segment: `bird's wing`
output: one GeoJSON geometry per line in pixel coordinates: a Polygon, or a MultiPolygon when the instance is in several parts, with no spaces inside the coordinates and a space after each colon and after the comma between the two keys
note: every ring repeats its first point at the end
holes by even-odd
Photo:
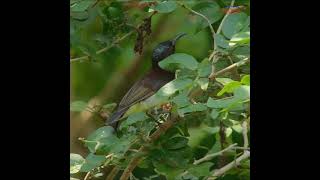
{"type": "Polygon", "coordinates": [[[119,110],[128,108],[133,105],[148,98],[149,97],[155,94],[155,91],[150,88],[150,86],[146,86],[146,81],[147,80],[143,79],[134,84],[128,92],[124,96],[119,104],[119,110]]]}

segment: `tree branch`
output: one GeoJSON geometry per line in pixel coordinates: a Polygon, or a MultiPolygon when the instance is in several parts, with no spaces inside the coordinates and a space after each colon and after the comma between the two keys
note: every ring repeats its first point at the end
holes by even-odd
{"type": "Polygon", "coordinates": [[[90,171],[88,172],[87,173],[84,178],[84,180],[87,180],[88,179],[90,175],[90,171]]]}
{"type": "MultiPolygon", "coordinates": [[[[173,117],[163,123],[164,124],[159,125],[159,128],[148,138],[150,138],[149,143],[153,142],[159,138],[161,134],[165,133],[165,132],[175,124],[175,122],[179,120],[179,118],[177,117],[173,117]]],[[[134,157],[124,171],[120,178],[120,180],[127,180],[134,169],[140,162],[142,160],[143,156],[139,155],[139,156],[134,157]]],[[[142,152],[148,151],[147,150],[146,146],[141,146],[139,150],[137,151],[142,152]]]]}
{"type": "Polygon", "coordinates": [[[214,74],[213,70],[209,77],[210,80],[214,80],[216,77],[221,75],[225,73],[233,70],[234,69],[247,63],[250,62],[250,57],[246,58],[242,60],[227,67],[215,73],[214,74]]]}
{"type": "Polygon", "coordinates": [[[211,177],[208,178],[208,180],[213,180],[216,178],[212,178],[214,177],[218,177],[222,175],[234,167],[239,165],[241,161],[242,161],[250,157],[250,151],[243,151],[245,152],[234,161],[221,168],[217,170],[214,170],[213,173],[212,177],[211,177]]]}
{"type": "MultiPolygon", "coordinates": [[[[128,37],[136,31],[134,30],[131,31],[123,36],[121,38],[117,39],[108,46],[97,51],[96,50],[96,55],[100,54],[108,50],[116,45],[120,42],[128,37]]],[[[73,62],[87,59],[90,57],[88,56],[83,56],[81,57],[70,59],[70,62],[73,62]]]]}
{"type": "Polygon", "coordinates": [[[247,150],[249,145],[248,140],[248,125],[246,121],[243,121],[242,126],[242,131],[244,142],[244,147],[243,145],[244,151],[245,152],[234,161],[221,168],[217,170],[214,170],[213,173],[212,177],[209,177],[208,180],[212,180],[216,179],[213,177],[218,177],[222,175],[234,167],[238,166],[240,163],[242,161],[250,157],[250,152],[251,151],[247,150]]]}
{"type": "Polygon", "coordinates": [[[105,180],[114,180],[114,178],[117,174],[119,171],[120,170],[116,167],[114,167],[109,173],[105,180]]]}
{"type": "MultiPolygon", "coordinates": [[[[135,28],[134,26],[135,30],[133,30],[123,36],[118,39],[117,39],[114,41],[108,46],[97,51],[96,50],[96,55],[100,54],[108,50],[116,45],[128,37],[132,34],[138,29],[136,28],[138,27],[144,23],[144,21],[141,23],[140,24],[136,27],[135,28]]],[[[88,56],[83,56],[81,57],[70,59],[70,62],[73,62],[87,59],[90,57],[88,56]]],[[[150,18],[155,14],[157,13],[155,12],[153,13],[148,17],[150,18]]]]}
{"type": "Polygon", "coordinates": [[[195,160],[193,164],[196,165],[197,165],[205,161],[208,161],[214,158],[214,157],[222,155],[224,152],[234,149],[235,146],[237,146],[237,143],[233,144],[222,150],[218,152],[210,154],[208,154],[202,158],[197,160],[195,160]]]}

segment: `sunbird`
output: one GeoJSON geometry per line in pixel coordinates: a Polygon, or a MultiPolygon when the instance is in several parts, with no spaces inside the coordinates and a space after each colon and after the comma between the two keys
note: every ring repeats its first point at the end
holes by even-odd
{"type": "Polygon", "coordinates": [[[111,126],[116,130],[119,126],[119,120],[125,113],[130,107],[148,98],[156,93],[159,89],[170,81],[174,80],[175,76],[174,72],[170,72],[160,68],[158,64],[160,61],[171,55],[175,53],[175,46],[178,40],[182,37],[186,35],[186,33],[181,33],[177,35],[172,39],[160,43],[153,49],[152,56],[152,67],[150,71],[142,78],[135,83],[124,96],[120,102],[118,106],[116,111],[106,120],[105,124],[111,126]]]}

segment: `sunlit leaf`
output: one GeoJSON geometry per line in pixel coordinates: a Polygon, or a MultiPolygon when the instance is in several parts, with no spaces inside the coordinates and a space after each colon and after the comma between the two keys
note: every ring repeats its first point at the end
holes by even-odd
{"type": "Polygon", "coordinates": [[[246,85],[250,85],[250,75],[246,75],[242,77],[241,82],[242,84],[246,85]]]}
{"type": "Polygon", "coordinates": [[[85,160],[82,156],[78,154],[70,153],[70,174],[74,174],[80,171],[81,167],[85,162],[85,160]]]}
{"type": "Polygon", "coordinates": [[[206,91],[208,87],[209,83],[209,79],[207,78],[198,78],[200,79],[196,79],[198,80],[196,81],[202,90],[206,91]]]}
{"type": "Polygon", "coordinates": [[[227,93],[231,93],[237,88],[242,85],[241,84],[241,83],[237,81],[233,81],[229,83],[224,86],[223,89],[220,90],[217,95],[220,96],[227,92],[227,93]]]}
{"type": "Polygon", "coordinates": [[[242,32],[238,33],[234,35],[233,36],[230,41],[229,44],[229,46],[233,46],[237,44],[239,45],[240,44],[249,44],[250,42],[250,32],[242,32]]]}

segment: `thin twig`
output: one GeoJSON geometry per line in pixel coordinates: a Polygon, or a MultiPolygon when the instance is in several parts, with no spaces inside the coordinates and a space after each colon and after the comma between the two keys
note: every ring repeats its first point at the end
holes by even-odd
{"type": "MultiPolygon", "coordinates": [[[[133,31],[135,30],[131,31],[123,36],[121,38],[117,39],[108,46],[97,51],[96,50],[96,55],[100,54],[108,50],[116,45],[120,42],[128,37],[133,33],[136,31],[133,31]]],[[[70,59],[70,62],[73,62],[87,59],[90,57],[88,56],[83,56],[81,57],[70,59]]]]}
{"type": "Polygon", "coordinates": [[[89,173],[88,171],[84,178],[84,180],[87,180],[90,174],[90,170],[89,173]]]}
{"type": "Polygon", "coordinates": [[[249,145],[248,140],[248,125],[246,121],[243,121],[242,126],[242,131],[244,142],[244,147],[243,145],[244,151],[245,152],[234,161],[221,168],[217,170],[214,170],[213,173],[212,177],[209,177],[208,180],[212,180],[216,178],[213,177],[218,177],[222,175],[234,167],[238,166],[240,163],[242,161],[250,157],[250,152],[251,151],[247,150],[249,145]]]}
{"type": "Polygon", "coordinates": [[[236,143],[235,143],[220,151],[215,153],[209,154],[200,159],[196,160],[195,160],[193,164],[196,165],[197,165],[205,161],[208,161],[214,158],[214,157],[222,155],[223,153],[232,149],[238,144],[236,143]]]}
{"type": "Polygon", "coordinates": [[[201,17],[207,21],[211,31],[213,39],[215,35],[216,34],[213,28],[209,19],[204,15],[196,11],[195,11],[192,9],[186,6],[185,4],[178,2],[183,8],[185,8],[195,14],[201,17]]]}
{"type": "Polygon", "coordinates": [[[212,80],[216,78],[214,77],[216,77],[232,70],[235,68],[236,68],[249,62],[250,62],[250,57],[246,58],[242,60],[227,67],[215,73],[213,72],[210,74],[209,79],[212,80]]]}
{"type": "Polygon", "coordinates": [[[248,140],[248,133],[247,135],[248,131],[247,129],[248,125],[247,127],[247,122],[244,120],[242,124],[242,131],[244,142],[244,146],[242,147],[247,148],[248,148],[249,145],[248,140]]]}
{"type": "Polygon", "coordinates": [[[234,167],[239,165],[241,161],[242,161],[250,157],[250,151],[246,151],[234,161],[219,169],[218,170],[214,170],[214,172],[212,176],[212,177],[208,178],[208,180],[213,180],[216,178],[212,178],[214,177],[218,177],[222,175],[234,167]]]}
{"type": "MultiPolygon", "coordinates": [[[[217,45],[218,44],[214,43],[214,48],[212,54],[210,55],[209,60],[210,62],[212,59],[212,73],[214,73],[215,69],[214,62],[215,64],[218,60],[216,55],[217,45]]],[[[220,23],[216,33],[218,34],[222,31],[221,30],[226,18],[227,18],[232,11],[231,8],[230,8],[229,8],[222,20],[221,23],[220,23]]],[[[234,4],[235,0],[232,0],[231,5],[230,3],[230,7],[232,7],[234,4]]]]}

